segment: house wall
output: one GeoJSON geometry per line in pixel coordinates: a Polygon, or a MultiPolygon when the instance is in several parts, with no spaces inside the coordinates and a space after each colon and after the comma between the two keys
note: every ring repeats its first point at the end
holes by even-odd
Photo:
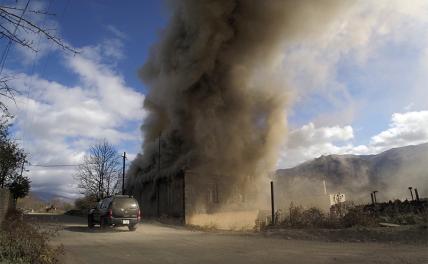
{"type": "Polygon", "coordinates": [[[220,181],[220,179],[214,175],[207,177],[191,170],[184,172],[180,172],[176,175],[171,177],[159,179],[155,181],[148,181],[138,188],[142,192],[134,195],[138,200],[142,211],[143,218],[156,218],[163,221],[193,225],[204,226],[210,226],[222,229],[252,229],[259,216],[259,210],[255,209],[253,202],[236,188],[231,187],[229,182],[220,181]]]}
{"type": "Polygon", "coordinates": [[[183,195],[184,181],[184,173],[178,173],[177,175],[168,178],[164,178],[154,181],[148,181],[143,184],[140,193],[133,195],[138,201],[142,212],[143,218],[172,218],[178,221],[184,221],[184,199],[183,195]]]}
{"type": "Polygon", "coordinates": [[[242,186],[234,186],[229,182],[224,180],[224,178],[217,175],[201,175],[197,172],[188,170],[185,175],[185,206],[186,210],[185,223],[188,225],[193,225],[211,228],[230,230],[252,230],[255,226],[257,221],[262,217],[259,210],[255,207],[255,196],[250,189],[246,189],[244,194],[242,186]]]}

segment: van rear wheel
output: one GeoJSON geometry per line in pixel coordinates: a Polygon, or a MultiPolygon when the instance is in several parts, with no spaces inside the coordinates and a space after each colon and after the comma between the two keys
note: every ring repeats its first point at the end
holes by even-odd
{"type": "Polygon", "coordinates": [[[129,232],[130,231],[135,231],[137,229],[137,225],[136,224],[134,225],[128,225],[129,232]]]}
{"type": "Polygon", "coordinates": [[[93,216],[91,214],[89,215],[88,216],[88,228],[92,229],[94,226],[93,220],[93,216]]]}
{"type": "Polygon", "coordinates": [[[105,217],[101,217],[100,220],[100,228],[106,228],[108,227],[107,223],[107,219],[105,217]]]}

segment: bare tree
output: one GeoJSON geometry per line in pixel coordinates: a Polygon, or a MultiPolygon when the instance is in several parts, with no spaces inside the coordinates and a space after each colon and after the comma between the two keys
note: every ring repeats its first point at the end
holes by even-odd
{"type": "Polygon", "coordinates": [[[4,115],[9,116],[9,114],[8,109],[6,105],[2,100],[3,99],[8,99],[14,102],[15,102],[15,95],[18,91],[12,87],[10,86],[8,82],[14,78],[10,76],[4,76],[0,75],[0,114],[4,115]]]}
{"type": "Polygon", "coordinates": [[[99,199],[113,194],[117,189],[118,176],[121,170],[120,161],[120,156],[116,149],[105,140],[91,147],[88,154],[84,158],[83,164],[79,166],[77,174],[74,176],[79,183],[79,187],[84,195],[94,195],[99,199]]]}

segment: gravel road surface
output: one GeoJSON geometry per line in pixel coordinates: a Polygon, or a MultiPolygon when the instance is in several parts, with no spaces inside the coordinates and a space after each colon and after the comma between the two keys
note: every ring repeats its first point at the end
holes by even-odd
{"type": "Polygon", "coordinates": [[[379,243],[347,243],[294,240],[266,237],[259,234],[243,234],[194,231],[181,227],[166,226],[154,223],[144,223],[140,224],[137,231],[131,233],[127,228],[105,229],[96,228],[90,231],[86,226],[84,218],[72,216],[58,215],[40,215],[30,215],[33,220],[48,224],[61,225],[63,228],[53,242],[64,244],[65,250],[64,263],[184,263],[188,264],[197,263],[304,263],[386,263],[428,263],[428,251],[426,246],[379,243]]]}

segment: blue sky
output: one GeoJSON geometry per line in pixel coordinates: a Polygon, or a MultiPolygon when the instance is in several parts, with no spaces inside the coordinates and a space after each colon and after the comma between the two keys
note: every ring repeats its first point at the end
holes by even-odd
{"type": "MultiPolygon", "coordinates": [[[[278,167],[289,167],[324,154],[364,154],[377,153],[388,148],[420,143],[428,141],[428,106],[427,102],[428,60],[428,7],[426,1],[360,1],[348,12],[341,14],[329,28],[310,41],[287,46],[280,55],[285,86],[289,93],[289,107],[284,110],[284,118],[288,120],[288,134],[284,135],[285,143],[278,157],[278,167]]],[[[43,9],[58,14],[54,17],[34,17],[39,24],[57,28],[56,33],[69,45],[81,52],[76,56],[60,50],[45,39],[29,35],[41,52],[36,54],[14,46],[6,61],[5,72],[19,77],[13,83],[22,92],[17,98],[17,106],[9,104],[16,117],[13,129],[16,137],[30,154],[31,164],[79,164],[89,145],[106,137],[120,152],[127,151],[132,159],[139,151],[142,143],[139,127],[144,121],[145,112],[142,107],[146,87],[138,78],[137,71],[144,64],[151,47],[158,39],[170,16],[168,8],[163,1],[123,1],[105,0],[101,1],[65,0],[37,1],[32,0],[29,9],[43,9]]],[[[69,197],[76,197],[77,192],[71,168],[48,169],[29,167],[34,190],[49,191],[69,197]]],[[[18,0],[18,4],[25,5],[25,0],[18,0]]],[[[6,41],[0,40],[2,50],[6,41]]],[[[1,1],[5,4],[16,1],[1,1]]]]}
{"type": "MultiPolygon", "coordinates": [[[[87,46],[94,45],[113,38],[121,37],[124,53],[124,59],[113,61],[129,85],[142,91],[144,87],[138,78],[136,72],[145,60],[151,45],[156,41],[160,32],[168,20],[168,13],[165,5],[160,1],[86,1],[78,0],[74,1],[54,0],[52,1],[30,1],[30,8],[41,5],[44,9],[56,14],[54,20],[43,18],[40,24],[53,25],[59,29],[59,35],[67,42],[77,49],[87,46]]],[[[55,52],[37,59],[37,66],[36,70],[39,75],[50,80],[59,80],[65,84],[72,84],[77,79],[64,69],[60,58],[62,54],[55,52]]],[[[9,60],[13,61],[9,64],[11,68],[16,66],[22,71],[31,71],[33,62],[25,64],[15,64],[10,55],[9,60]]],[[[17,55],[18,61],[20,56],[19,51],[17,55]]]]}

